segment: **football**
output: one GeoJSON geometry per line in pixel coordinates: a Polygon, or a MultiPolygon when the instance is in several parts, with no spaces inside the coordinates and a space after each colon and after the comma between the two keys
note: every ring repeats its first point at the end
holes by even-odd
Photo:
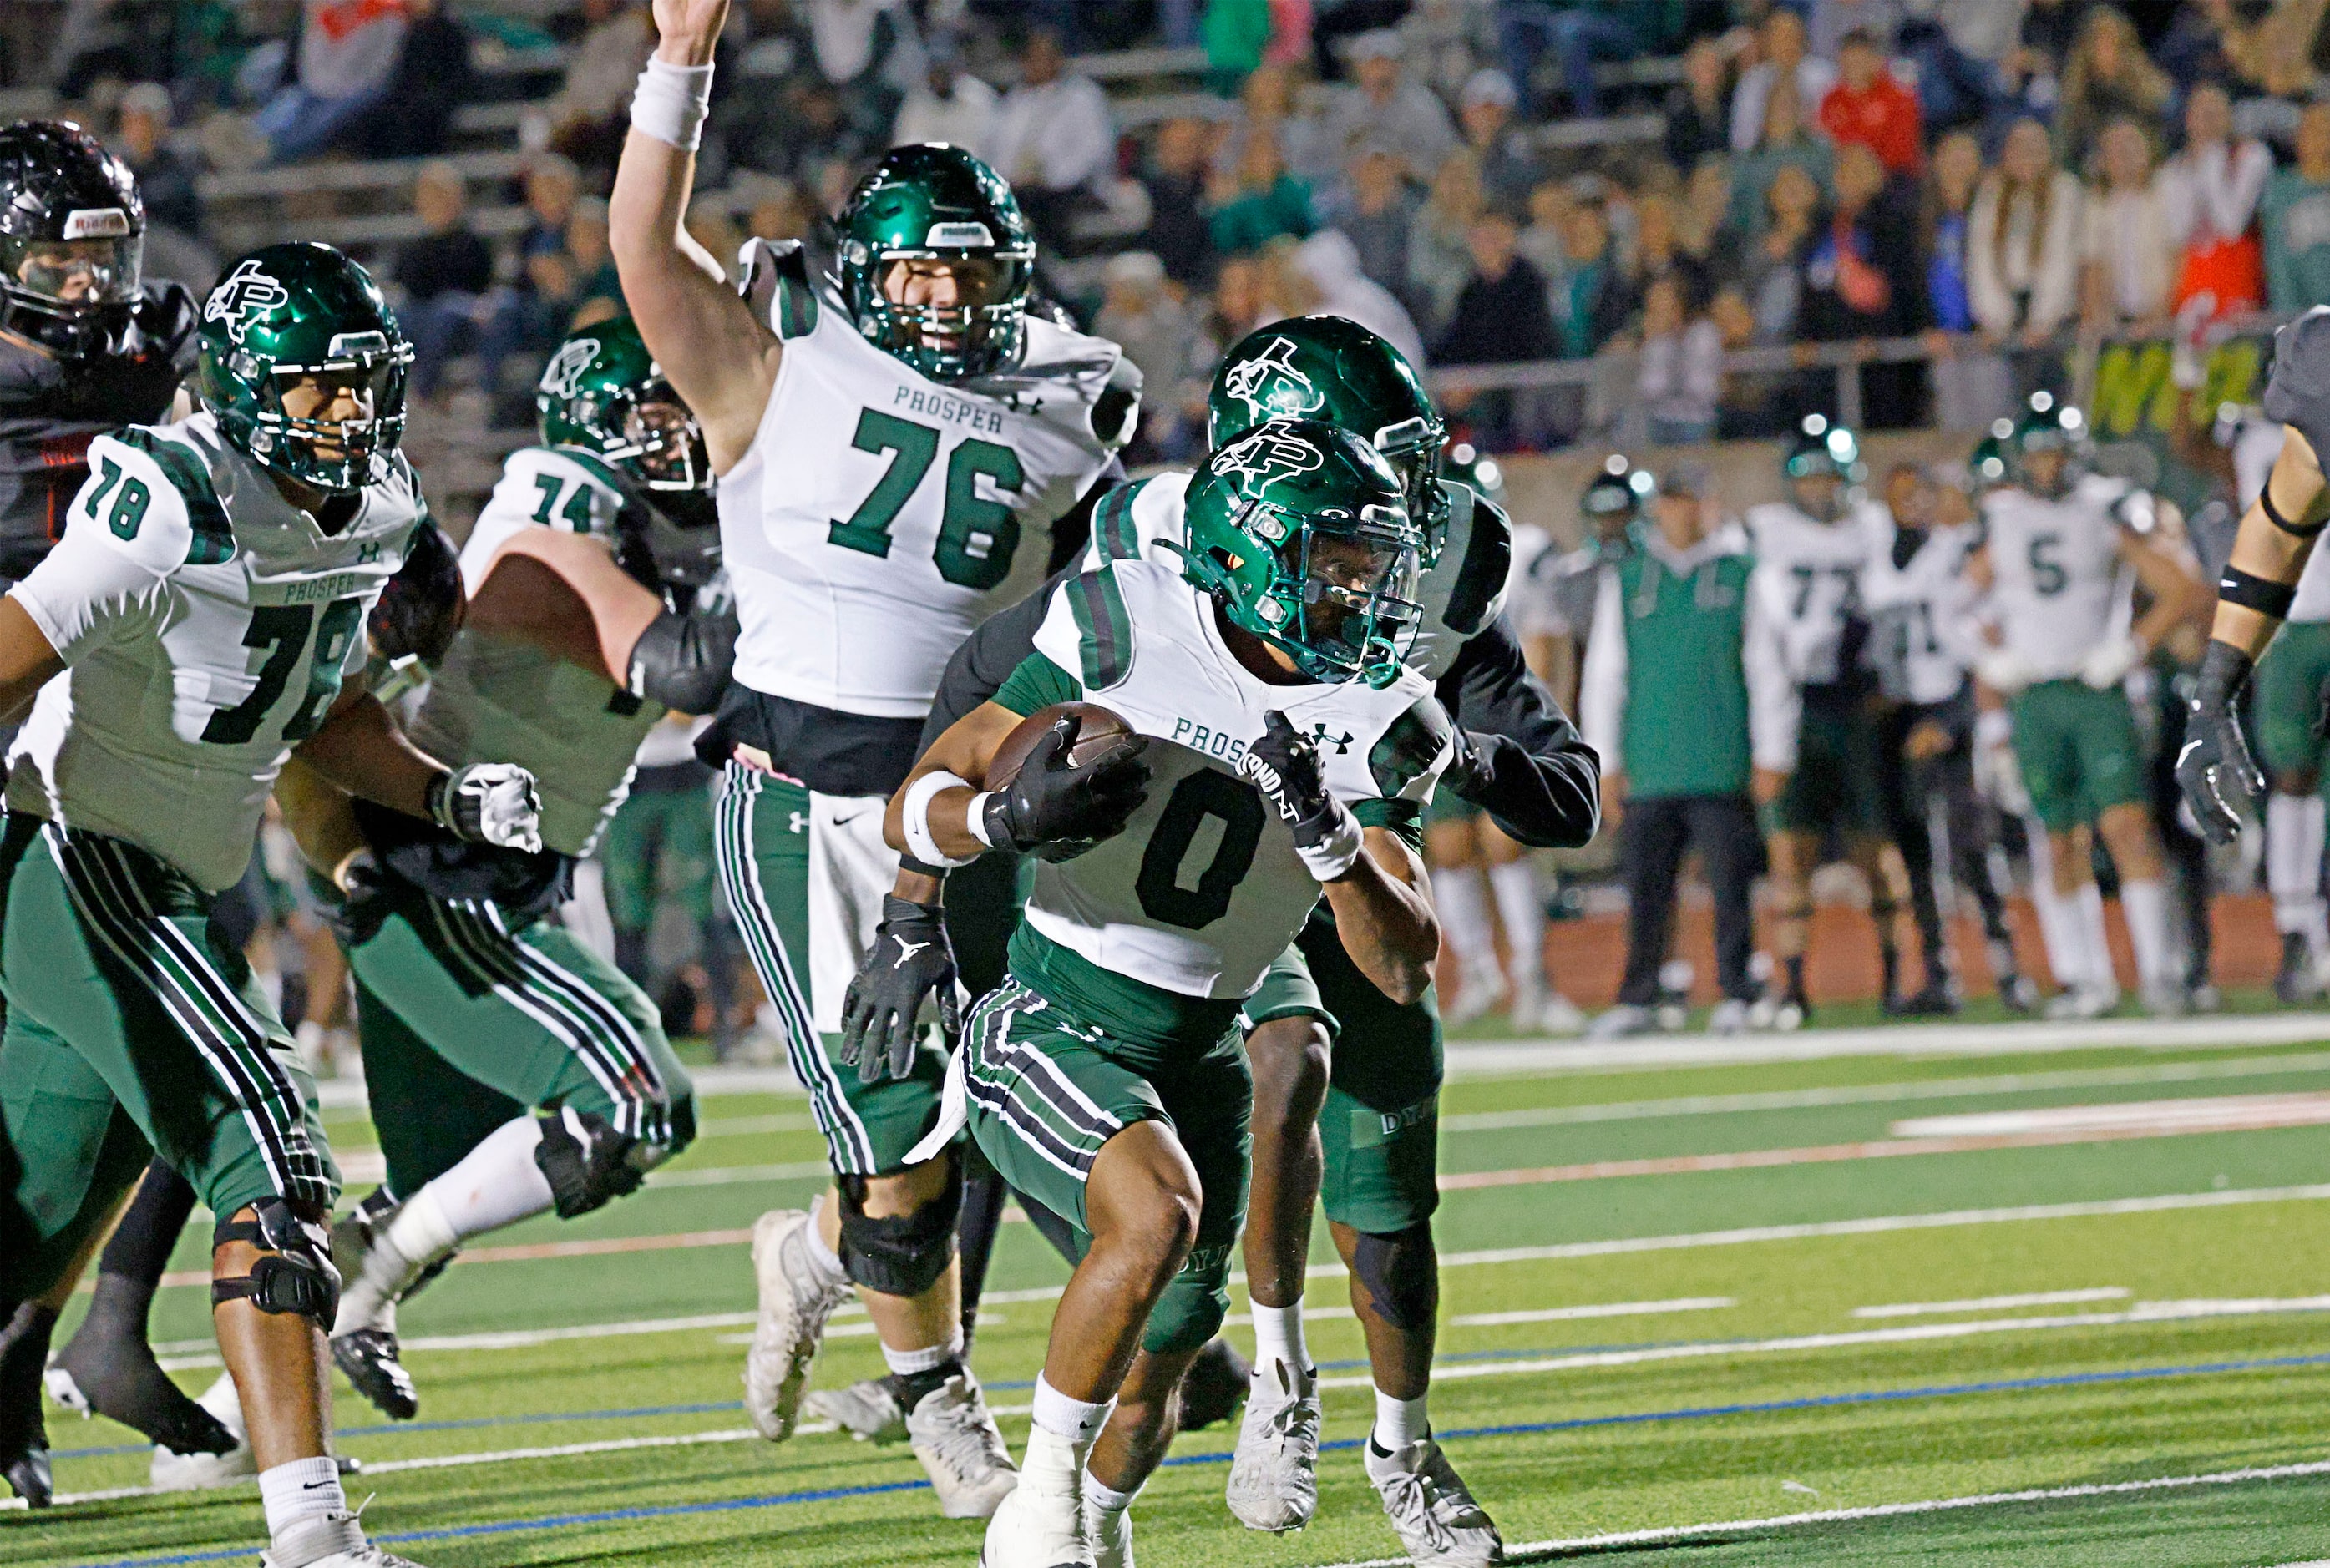
{"type": "Polygon", "coordinates": [[[1025,717],[1006,737],[988,764],[984,786],[990,790],[1005,788],[1017,775],[1028,754],[1061,717],[1072,717],[1078,725],[1066,753],[1072,764],[1086,764],[1103,756],[1115,742],[1138,734],[1123,718],[1105,707],[1085,702],[1049,704],[1025,717]]]}

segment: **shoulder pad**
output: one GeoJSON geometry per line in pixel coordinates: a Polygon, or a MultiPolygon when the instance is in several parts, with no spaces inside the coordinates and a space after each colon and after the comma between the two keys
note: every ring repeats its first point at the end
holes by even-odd
{"type": "Polygon", "coordinates": [[[99,436],[91,442],[88,456],[90,474],[73,503],[66,526],[90,534],[160,577],[186,563],[213,564],[230,559],[235,552],[232,534],[200,454],[145,427],[128,427],[113,436],[99,436]]]}
{"type": "Polygon", "coordinates": [[[1093,510],[1091,541],[1085,556],[1088,567],[1098,568],[1117,561],[1139,559],[1141,552],[1141,534],[1134,515],[1135,503],[1152,482],[1145,479],[1115,486],[1101,497],[1093,510]]]}
{"type": "Polygon", "coordinates": [[[1080,675],[1088,693],[1101,691],[1121,685],[1131,674],[1134,647],[1132,620],[1128,613],[1119,572],[1143,571],[1142,562],[1117,562],[1083,573],[1066,582],[1062,591],[1075,626],[1080,675]]]}
{"type": "Polygon", "coordinates": [[[2316,306],[2276,332],[2273,365],[2262,404],[2266,416],[2277,423],[2296,428],[2321,455],[2330,444],[2330,307],[2316,306]]]}
{"type": "Polygon", "coordinates": [[[570,448],[529,447],[517,449],[506,459],[503,476],[488,501],[486,510],[504,523],[544,525],[566,531],[611,537],[628,496],[614,470],[594,454],[570,448]]]}
{"type": "Polygon", "coordinates": [[[1451,546],[1457,544],[1457,530],[1463,527],[1463,555],[1454,587],[1443,619],[1450,629],[1466,638],[1479,631],[1495,613],[1511,572],[1512,531],[1509,517],[1499,505],[1462,486],[1451,486],[1451,546]]]}
{"type": "Polygon", "coordinates": [[[738,289],[756,315],[781,341],[807,336],[816,326],[821,302],[818,284],[802,241],[754,239],[745,243],[739,257],[742,278],[738,289]]]}
{"type": "Polygon", "coordinates": [[[1143,383],[1142,373],[1129,356],[1120,355],[1104,386],[1093,403],[1089,424],[1095,439],[1108,451],[1117,451],[1130,441],[1137,427],[1143,383]]]}
{"type": "Polygon", "coordinates": [[[1388,800],[1413,797],[1444,754],[1451,738],[1452,725],[1444,706],[1428,694],[1409,707],[1388,727],[1369,752],[1369,770],[1379,794],[1388,800]]]}

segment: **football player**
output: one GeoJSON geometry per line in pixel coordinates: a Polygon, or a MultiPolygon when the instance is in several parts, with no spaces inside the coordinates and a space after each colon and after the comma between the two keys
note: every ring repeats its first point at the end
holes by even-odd
{"type": "Polygon", "coordinates": [[[2174,958],[2162,849],[2146,808],[2146,769],[2125,681],[2172,627],[2196,613],[2205,590],[2181,560],[2151,539],[2151,498],[2126,482],[2083,471],[2086,423],[2079,410],[2042,392],[2033,394],[2009,446],[2011,481],[1983,499],[1985,542],[1967,558],[1970,579],[1988,595],[2002,641],[1975,665],[1979,680],[2010,702],[2014,754],[2034,812],[2045,827],[2054,890],[2069,908],[2058,933],[2068,950],[2049,957],[2066,990],[2049,1009],[2065,1016],[2096,1016],[2119,1001],[2086,832],[2100,836],[2118,869],[2122,901],[2145,1006],[2159,1014],[2180,1014],[2186,1007],[2183,978],[2174,958]],[[2140,583],[2152,600],[2140,620],[2133,615],[2133,589],[2140,583]]]}
{"type": "MultiPolygon", "coordinates": [[[[27,120],[0,128],[0,588],[29,573],[60,536],[71,499],[88,476],[87,448],[95,435],[169,418],[194,357],[194,302],[182,285],[141,277],[144,209],[129,170],[92,137],[67,122],[27,120]]],[[[0,1473],[34,1507],[49,1497],[39,1387],[57,1312],[81,1275],[77,1266],[60,1280],[56,1300],[26,1302],[0,1336],[0,1473]]],[[[103,1412],[156,1437],[215,1442],[223,1435],[147,1356],[121,1358],[100,1384],[103,1412]]],[[[118,1317],[143,1323],[146,1302],[123,1289],[118,1271],[101,1265],[92,1315],[100,1325],[118,1317]]]]}
{"type": "Polygon", "coordinates": [[[646,344],[702,424],[715,474],[724,553],[743,619],[732,692],[699,752],[723,769],[715,851],[726,889],[828,1144],[837,1187],[809,1212],[772,1211],[755,1225],[761,1315],[745,1367],[747,1413],[771,1440],[790,1436],[826,1321],[854,1286],[863,1294],[945,1514],[986,1516],[1013,1483],[1009,1459],[963,1357],[955,1235],[961,1176],[951,1148],[905,1158],[938,1121],[943,1053],[927,1048],[898,1076],[837,1054],[843,995],[873,937],[899,857],[882,838],[880,805],[905,779],[947,657],[985,614],[1021,599],[1051,571],[1052,526],[1093,486],[1132,429],[1139,374],[1114,345],[1071,332],[1028,308],[1035,257],[1032,232],[1008,185],[971,154],[939,143],[895,148],[859,183],[837,222],[838,256],[755,241],[741,296],[681,228],[726,0],[667,0],[656,53],[643,71],[611,200],[611,248],[646,344]]]}
{"type": "Polygon", "coordinates": [[[1421,531],[1411,522],[1401,479],[1370,444],[1315,420],[1268,420],[1213,452],[1188,487],[1178,568],[1139,553],[1113,491],[1095,515],[1095,545],[1109,557],[1050,595],[1030,650],[991,699],[942,733],[889,806],[889,832],[923,864],[962,864],[992,848],[1037,853],[1042,862],[1012,946],[1011,976],[972,1010],[955,1063],[973,1138],[1011,1187],[1069,1225],[1080,1262],[1056,1314],[1019,1483],[989,1523],[986,1568],[1131,1563],[1129,1506],[1170,1441],[1178,1382],[1221,1323],[1242,1203],[1252,1081],[1239,1046],[1241,1012],[1325,893],[1341,950],[1365,980],[1397,1005],[1422,998],[1439,942],[1417,849],[1419,808],[1454,747],[1444,713],[1401,657],[1416,629],[1421,531]],[[999,789],[973,787],[1024,716],[1087,698],[1117,712],[1135,731],[1092,757],[1068,754],[1075,722],[1056,721],[999,789]]]}
{"type": "Polygon", "coordinates": [[[13,1182],[0,1214],[0,1303],[11,1306],[48,1288],[155,1150],[185,1176],[214,1214],[213,1318],[229,1371],[254,1396],[248,1415],[275,1568],[373,1568],[398,1562],[370,1544],[347,1506],[332,1457],[321,1340],[340,1293],[323,1223],[339,1186],[306,1071],[240,953],[219,950],[204,920],[213,896],[242,876],[270,785],[293,751],[325,779],[467,839],[528,848],[538,845],[534,782],[522,768],[489,763],[450,769],[406,741],[363,684],[365,619],[426,514],[415,476],[398,450],[410,350],[369,276],[328,246],[279,244],[239,260],[204,303],[199,371],[206,411],[171,428],[133,427],[90,443],[91,468],[55,550],[0,603],[0,717],[33,707],[10,756],[0,956],[8,1020],[0,1045],[0,1133],[13,1182]]]}

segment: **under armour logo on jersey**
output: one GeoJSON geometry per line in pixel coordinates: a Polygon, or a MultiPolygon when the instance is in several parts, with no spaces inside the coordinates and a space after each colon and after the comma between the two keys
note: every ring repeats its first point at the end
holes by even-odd
{"type": "Polygon", "coordinates": [[[1330,737],[1324,722],[1314,722],[1311,737],[1315,746],[1333,745],[1337,755],[1346,755],[1354,737],[1348,730],[1339,737],[1330,737]]]}
{"type": "Polygon", "coordinates": [[[1230,367],[1224,376],[1224,391],[1245,404],[1255,419],[1302,416],[1321,409],[1326,401],[1311,378],[1291,363],[1296,345],[1283,338],[1274,341],[1261,354],[1230,367]]]}
{"type": "Polygon", "coordinates": [[[562,399],[577,396],[581,378],[597,359],[601,345],[596,339],[582,338],[569,341],[561,346],[545,369],[541,385],[545,390],[562,399]]]}
{"type": "Polygon", "coordinates": [[[1322,452],[1312,444],[1264,424],[1221,450],[1211,462],[1217,471],[1237,477],[1242,488],[1249,490],[1317,469],[1323,465],[1322,452]]]}
{"type": "Polygon", "coordinates": [[[383,546],[379,542],[366,542],[360,546],[357,564],[370,564],[380,561],[383,546]]]}
{"type": "Polygon", "coordinates": [[[242,343],[250,326],[291,299],[284,286],[263,269],[258,259],[247,259],[213,289],[204,307],[204,321],[226,321],[228,334],[237,345],[242,343]]]}
{"type": "Polygon", "coordinates": [[[800,811],[793,811],[789,814],[789,831],[794,834],[805,833],[809,825],[809,819],[806,814],[800,811]]]}

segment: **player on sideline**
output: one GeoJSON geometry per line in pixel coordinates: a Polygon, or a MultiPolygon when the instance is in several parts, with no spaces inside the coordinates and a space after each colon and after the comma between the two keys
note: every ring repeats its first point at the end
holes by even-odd
{"type": "Polygon", "coordinates": [[[1063,329],[1026,309],[1034,266],[1033,235],[1007,184],[971,154],[939,144],[894,148],[856,188],[838,222],[839,254],[829,265],[796,245],[753,247],[741,298],[681,227],[726,0],[658,0],[658,48],[643,72],[611,199],[611,248],[646,344],[703,426],[715,474],[724,552],[743,620],[732,692],[700,752],[723,768],[715,853],[728,893],[827,1140],[837,1187],[808,1213],[772,1211],[754,1227],[761,1316],[745,1368],[747,1413],[771,1440],[790,1436],[826,1321],[856,1284],[879,1334],[914,1444],[949,1516],[986,1516],[1014,1483],[1007,1451],[963,1360],[955,1238],[961,1171],[950,1147],[906,1158],[939,1119],[942,1053],[924,1048],[895,1077],[874,1062],[837,1056],[843,993],[868,946],[900,862],[881,836],[881,804],[906,777],[946,658],[985,615],[1026,595],[1051,569],[1051,528],[1108,467],[1137,413],[1139,374],[1114,345],[1063,329]]]}
{"type": "Polygon", "coordinates": [[[239,953],[217,951],[205,925],[210,899],[242,874],[270,786],[291,752],[341,786],[478,841],[536,844],[534,781],[522,769],[492,763],[452,770],[410,745],[362,683],[364,618],[426,513],[415,477],[397,449],[409,349],[364,269],[326,246],[279,244],[241,260],[204,301],[200,369],[206,411],[167,430],[137,426],[91,443],[92,467],[56,550],[0,604],[0,715],[33,708],[9,756],[0,961],[8,1019],[0,1042],[0,1138],[13,1182],[0,1210],[0,1306],[34,1297],[54,1281],[155,1148],[182,1170],[214,1214],[213,1318],[226,1365],[252,1398],[251,1439],[271,1540],[264,1568],[377,1568],[400,1562],[370,1544],[346,1502],[330,1445],[321,1337],[339,1295],[323,1223],[339,1186],[307,1072],[239,953]]]}
{"type": "MultiPolygon", "coordinates": [[[[130,171],[94,139],[70,123],[27,120],[0,129],[0,588],[29,574],[61,535],[72,498],[89,475],[86,451],[94,436],[168,419],[195,357],[195,303],[181,285],[141,277],[145,213],[130,171]]],[[[31,1507],[45,1506],[52,1493],[39,1391],[56,1317],[81,1274],[78,1265],[61,1279],[52,1299],[24,1302],[0,1333],[0,1473],[31,1507]]],[[[139,1365],[125,1362],[103,1385],[102,1411],[151,1435],[216,1443],[225,1436],[154,1364],[149,1353],[139,1365]]],[[[132,1313],[142,1326],[146,1302],[125,1300],[113,1270],[100,1269],[92,1316],[132,1313]]]]}
{"type": "Polygon", "coordinates": [[[1418,851],[1418,809],[1453,748],[1444,713],[1400,656],[1415,628],[1420,531],[1410,522],[1399,479],[1370,445],[1317,420],[1270,420],[1210,455],[1189,487],[1179,567],[1125,553],[1053,593],[1030,651],[994,697],[942,734],[890,805],[890,833],[925,864],[962,864],[990,848],[1049,851],[1012,942],[1011,978],[974,1008],[955,1064],[978,1144],[1012,1187],[1070,1224],[1082,1258],[1055,1317],[1020,1481],[989,1524],[983,1568],[1131,1563],[1130,1502],[1164,1455],[1179,1377],[1221,1323],[1243,1191],[1252,1082],[1239,1049],[1238,1015],[1324,893],[1350,961],[1396,1004],[1422,997],[1439,944],[1418,851]],[[972,788],[1024,716],[1087,697],[1121,714],[1137,735],[1072,764],[1070,720],[1048,729],[1001,789],[972,788]]]}

